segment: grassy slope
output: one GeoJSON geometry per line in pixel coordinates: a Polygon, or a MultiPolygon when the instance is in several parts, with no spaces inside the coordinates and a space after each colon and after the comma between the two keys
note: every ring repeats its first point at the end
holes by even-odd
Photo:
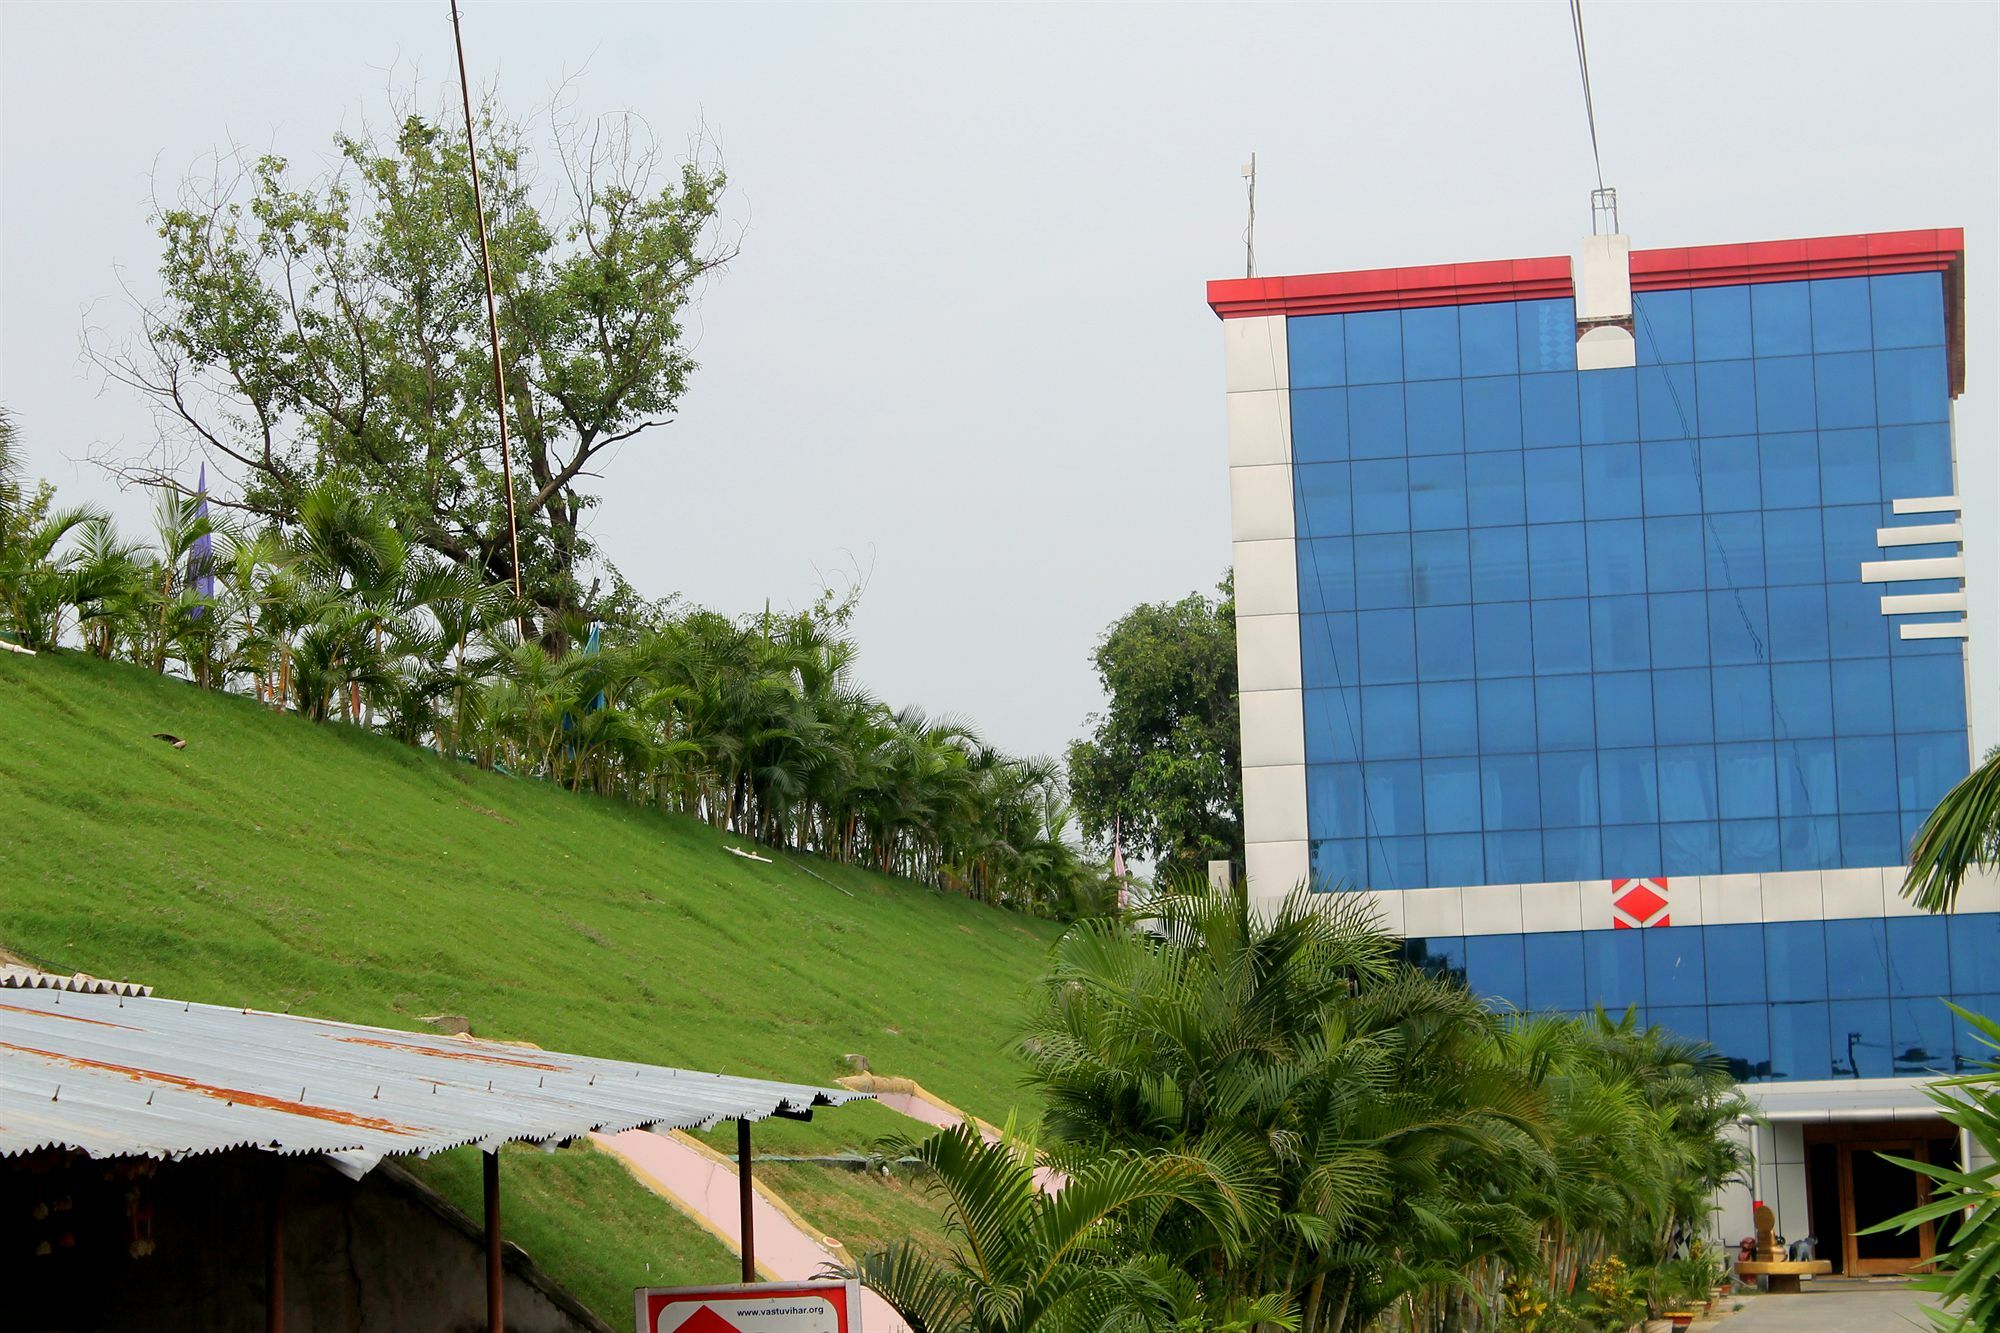
{"type": "MultiPolygon", "coordinates": [[[[0,944],[43,966],[146,981],[168,996],[305,1011],[334,1018],[414,1028],[425,1014],[467,1014],[476,1033],[604,1056],[810,1081],[835,1078],[844,1052],[863,1052],[878,1071],[917,1078],[944,1097],[996,1121],[1021,1099],[1006,1044],[1054,929],[884,877],[824,863],[763,865],[722,853],[723,836],[691,821],[478,772],[346,727],[319,727],[125,667],[67,655],[28,658],[0,656],[0,944]],[[185,738],[184,751],[150,738],[160,730],[185,738]]],[[[863,1106],[758,1129],[759,1148],[800,1153],[861,1146],[911,1126],[882,1108],[863,1106]]],[[[596,1300],[623,1285],[640,1245],[592,1222],[601,1239],[550,1257],[550,1270],[596,1300]]],[[[644,1239],[656,1273],[687,1237],[662,1233],[644,1239]]],[[[553,1207],[583,1178],[566,1166],[537,1196],[553,1207]]],[[[592,1190],[627,1188],[605,1173],[592,1190]]],[[[456,1197],[455,1173],[434,1174],[456,1197]]]]}

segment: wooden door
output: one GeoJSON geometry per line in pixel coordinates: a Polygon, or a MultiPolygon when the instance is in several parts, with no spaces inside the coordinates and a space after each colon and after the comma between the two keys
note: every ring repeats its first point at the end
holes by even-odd
{"type": "Polygon", "coordinates": [[[1934,1255],[1934,1229],[1929,1221],[1907,1233],[1889,1232],[1863,1236],[1856,1233],[1929,1201],[1928,1178],[1882,1159],[1878,1154],[1885,1153],[1920,1162],[1928,1162],[1927,1145],[1923,1139],[1871,1139],[1842,1141],[1839,1146],[1839,1179],[1845,1275],[1896,1274],[1923,1267],[1934,1255]]]}

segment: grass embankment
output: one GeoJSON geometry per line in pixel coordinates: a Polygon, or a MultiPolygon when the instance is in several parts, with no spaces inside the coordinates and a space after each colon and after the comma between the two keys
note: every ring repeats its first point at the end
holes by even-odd
{"type": "MultiPolygon", "coordinates": [[[[724,853],[725,836],[694,821],[481,772],[349,727],[322,727],[127,667],[67,654],[0,658],[0,944],[40,966],[142,980],[165,996],[266,1007],[414,1029],[428,1014],[465,1014],[477,1034],[604,1056],[819,1083],[840,1075],[844,1053],[864,1053],[877,1071],[915,1078],[956,1104],[998,1122],[1021,1097],[1007,1045],[1055,928],[862,870],[781,856],[768,866],[724,853]],[[185,738],[185,750],[152,738],[157,731],[185,738]]],[[[543,1264],[614,1323],[623,1318],[625,1290],[649,1274],[726,1279],[733,1266],[712,1240],[664,1211],[621,1173],[526,1153],[510,1175],[515,1233],[543,1264]]],[[[857,1149],[913,1126],[887,1109],[865,1105],[758,1128],[759,1150],[804,1153],[857,1149]]],[[[426,1174],[462,1204],[476,1202],[475,1174],[438,1163],[426,1174]]],[[[858,1176],[822,1191],[829,1200],[869,1185],[858,1176]]]]}

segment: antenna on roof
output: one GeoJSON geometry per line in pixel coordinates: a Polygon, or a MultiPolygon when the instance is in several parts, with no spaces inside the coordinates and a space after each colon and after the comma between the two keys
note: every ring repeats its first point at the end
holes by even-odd
{"type": "Polygon", "coordinates": [[[1248,221],[1244,235],[1246,250],[1246,277],[1256,277],[1256,265],[1254,236],[1256,216],[1256,155],[1254,150],[1248,163],[1241,168],[1241,174],[1247,183],[1248,205],[1248,221]]]}
{"type": "Polygon", "coordinates": [[[1617,192],[1615,188],[1601,186],[1591,192],[1592,222],[1592,236],[1620,234],[1618,211],[1617,192]]]}

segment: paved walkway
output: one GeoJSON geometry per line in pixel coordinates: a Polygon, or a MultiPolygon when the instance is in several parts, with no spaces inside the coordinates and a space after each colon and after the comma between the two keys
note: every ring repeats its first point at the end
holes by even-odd
{"type": "Polygon", "coordinates": [[[1926,1295],[1901,1286],[1821,1282],[1807,1282],[1801,1295],[1751,1295],[1739,1297],[1744,1308],[1714,1326],[1718,1333],[1905,1333],[1930,1327],[1919,1311],[1926,1303],[1926,1295]]]}

